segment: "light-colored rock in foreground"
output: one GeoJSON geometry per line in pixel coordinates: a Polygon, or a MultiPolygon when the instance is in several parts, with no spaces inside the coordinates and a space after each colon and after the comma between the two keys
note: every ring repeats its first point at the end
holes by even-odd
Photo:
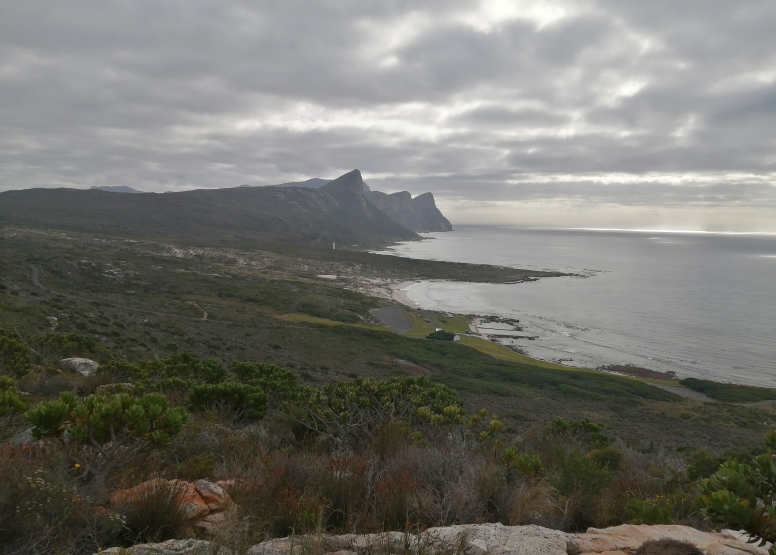
{"type": "Polygon", "coordinates": [[[100,365],[91,359],[83,358],[66,358],[59,361],[60,368],[81,374],[83,376],[88,376],[94,373],[100,365]]]}
{"type": "Polygon", "coordinates": [[[182,540],[169,540],[161,543],[149,544],[139,544],[129,548],[124,549],[116,547],[101,551],[98,555],[213,555],[232,555],[232,551],[224,547],[208,541],[189,539],[182,540]]]}
{"type": "MultiPolygon", "coordinates": [[[[686,526],[664,525],[653,526],[639,525],[624,525],[600,530],[592,528],[583,534],[570,534],[537,526],[506,526],[499,524],[476,524],[432,528],[418,535],[391,532],[380,534],[317,535],[292,537],[269,540],[253,546],[246,553],[250,555],[403,555],[414,553],[428,555],[632,555],[644,542],[668,538],[689,543],[710,555],[767,555],[767,549],[736,540],[736,533],[728,531],[723,534],[702,532],[686,526]]],[[[137,546],[127,551],[127,555],[230,555],[229,551],[210,543],[192,540],[173,540],[160,544],[149,544],[137,546]]],[[[112,555],[120,553],[114,548],[103,552],[112,555]]]]}
{"type": "Polygon", "coordinates": [[[622,525],[605,529],[589,528],[587,533],[574,535],[574,545],[575,553],[586,554],[627,555],[633,553],[644,543],[648,541],[668,538],[689,543],[697,547],[709,555],[765,555],[768,551],[753,544],[748,544],[733,538],[732,534],[726,535],[715,533],[703,532],[687,526],[671,525],[622,525]]]}

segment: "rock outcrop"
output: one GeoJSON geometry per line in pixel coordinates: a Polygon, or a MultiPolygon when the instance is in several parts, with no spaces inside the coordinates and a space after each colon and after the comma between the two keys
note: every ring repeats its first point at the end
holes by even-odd
{"type": "Polygon", "coordinates": [[[115,547],[101,551],[98,555],[232,555],[232,551],[224,547],[208,541],[191,539],[184,539],[182,540],[169,540],[161,543],[149,544],[140,544],[127,548],[123,548],[115,547]]]}
{"type": "Polygon", "coordinates": [[[86,358],[66,358],[59,361],[59,366],[64,370],[75,372],[84,376],[88,376],[94,373],[100,365],[96,362],[86,358]]]}
{"type": "Polygon", "coordinates": [[[405,227],[416,232],[451,231],[452,227],[450,223],[436,206],[434,198],[432,193],[425,193],[413,198],[410,193],[406,191],[388,194],[377,191],[363,193],[365,197],[387,215],[405,227]]]}
{"type": "Polygon", "coordinates": [[[582,554],[631,555],[645,542],[663,539],[671,539],[692,544],[708,555],[765,555],[768,551],[753,544],[748,544],[736,539],[734,531],[726,534],[703,532],[687,526],[671,525],[623,525],[604,529],[589,528],[587,533],[574,535],[574,553],[582,554]]]}
{"type": "MultiPolygon", "coordinates": [[[[570,534],[533,525],[525,526],[507,526],[496,524],[460,525],[432,528],[418,535],[393,532],[378,534],[316,535],[272,539],[253,546],[247,550],[247,555],[370,555],[374,554],[477,555],[633,555],[646,543],[662,540],[672,540],[693,546],[707,555],[767,555],[767,549],[740,541],[736,532],[708,533],[684,526],[670,525],[659,526],[625,525],[600,530],[591,528],[585,534],[570,534]]],[[[230,552],[211,543],[192,540],[173,540],[159,544],[138,545],[127,551],[128,555],[201,555],[212,553],[226,555],[230,552]]],[[[117,554],[114,548],[101,553],[117,554]]]]}
{"type": "Polygon", "coordinates": [[[206,480],[198,480],[194,483],[181,480],[174,480],[154,479],[129,489],[114,492],[111,497],[111,504],[118,505],[129,503],[162,487],[167,491],[175,492],[177,500],[183,511],[189,527],[196,531],[214,534],[224,525],[233,513],[236,506],[229,495],[220,485],[206,480]]]}

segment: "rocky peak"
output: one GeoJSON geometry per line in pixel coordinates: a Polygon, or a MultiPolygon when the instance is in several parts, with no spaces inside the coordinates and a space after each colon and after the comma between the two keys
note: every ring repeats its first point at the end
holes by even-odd
{"type": "Polygon", "coordinates": [[[389,194],[375,191],[364,194],[368,200],[393,219],[407,228],[417,232],[442,231],[449,231],[453,229],[450,223],[437,208],[432,193],[428,192],[413,198],[409,192],[405,191],[389,194]]]}
{"type": "Polygon", "coordinates": [[[320,190],[328,193],[333,196],[337,196],[344,193],[352,193],[363,194],[365,190],[361,173],[357,168],[320,187],[320,190]]]}

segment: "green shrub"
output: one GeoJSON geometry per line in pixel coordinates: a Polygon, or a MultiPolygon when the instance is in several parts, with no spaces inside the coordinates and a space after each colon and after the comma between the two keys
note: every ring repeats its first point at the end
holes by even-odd
{"type": "Polygon", "coordinates": [[[93,353],[97,350],[99,343],[94,339],[84,335],[75,333],[58,334],[56,333],[50,333],[35,339],[34,343],[40,350],[44,350],[56,353],[57,356],[69,356],[84,355],[89,353],[93,353]]]}
{"type": "Polygon", "coordinates": [[[503,450],[500,455],[501,462],[507,469],[507,482],[511,483],[515,478],[514,470],[525,476],[533,476],[539,474],[542,470],[542,465],[540,457],[536,454],[520,453],[516,447],[510,447],[503,450]]]}
{"type": "Polygon", "coordinates": [[[218,362],[209,359],[201,360],[196,356],[185,353],[179,353],[164,359],[132,363],[123,360],[115,359],[101,366],[97,371],[103,373],[111,373],[119,380],[129,380],[162,389],[165,384],[175,387],[182,381],[196,383],[220,383],[226,378],[226,371],[218,362]]]}
{"type": "Polygon", "coordinates": [[[244,384],[261,387],[266,392],[271,394],[273,400],[279,403],[295,398],[299,393],[299,388],[295,374],[289,370],[281,368],[274,364],[254,363],[234,361],[230,364],[230,369],[238,378],[244,384]]]}
{"type": "Polygon", "coordinates": [[[432,340],[453,341],[455,338],[455,334],[444,330],[439,330],[427,335],[426,338],[432,340]]]}
{"type": "Polygon", "coordinates": [[[22,413],[27,406],[27,399],[17,390],[15,381],[5,376],[0,376],[0,418],[14,414],[22,413]]]}
{"type": "Polygon", "coordinates": [[[218,384],[201,384],[193,386],[189,392],[189,407],[193,410],[219,410],[223,417],[234,422],[241,422],[261,419],[266,415],[267,397],[262,387],[249,385],[233,382],[226,382],[218,384]]]}
{"type": "Polygon", "coordinates": [[[61,394],[59,400],[42,402],[25,413],[25,418],[34,426],[32,433],[36,439],[49,438],[58,439],[64,446],[73,443],[80,448],[69,450],[71,456],[83,469],[85,478],[93,479],[98,496],[105,494],[105,481],[111,471],[139,459],[149,451],[167,444],[172,437],[180,432],[187,419],[187,414],[184,408],[169,408],[166,398],[160,394],[149,394],[137,399],[125,393],[108,396],[95,394],[79,400],[74,394],[66,392],[61,394]]]}
{"type": "Polygon", "coordinates": [[[28,348],[20,341],[16,339],[0,335],[0,373],[17,377],[23,377],[29,370],[32,363],[28,348]]]}
{"type": "Polygon", "coordinates": [[[610,482],[614,475],[612,471],[607,468],[603,468],[596,464],[586,455],[577,451],[573,451],[559,458],[559,466],[560,474],[556,482],[557,489],[563,495],[567,496],[579,494],[585,499],[590,499],[596,495],[610,482]]]}
{"type": "Polygon", "coordinates": [[[619,449],[613,446],[608,446],[591,451],[588,455],[593,462],[602,468],[606,468],[613,471],[619,470],[622,464],[623,454],[619,449]]]}
{"type": "Polygon", "coordinates": [[[378,432],[388,425],[401,421],[408,422],[412,427],[425,425],[429,423],[438,424],[463,421],[461,402],[456,392],[446,386],[432,382],[426,378],[408,378],[404,377],[381,380],[360,377],[354,380],[327,385],[321,388],[304,388],[298,401],[287,406],[290,413],[303,428],[315,435],[325,437],[334,449],[360,451],[370,443],[378,432]]]}
{"type": "Polygon", "coordinates": [[[587,447],[600,448],[606,447],[609,443],[607,436],[602,431],[604,427],[602,424],[594,422],[587,418],[579,420],[567,420],[561,417],[557,417],[548,425],[547,429],[550,434],[554,435],[566,440],[570,440],[583,445],[587,447]]]}
{"type": "MultiPolygon", "coordinates": [[[[730,528],[744,530],[754,537],[776,543],[776,457],[776,431],[771,431],[765,439],[768,452],[754,458],[751,465],[730,460],[722,464],[718,471],[711,477],[700,482],[701,495],[698,500],[702,513],[714,523],[730,528]]],[[[776,546],[772,546],[769,550],[770,555],[776,555],[776,546]]]]}
{"type": "Polygon", "coordinates": [[[654,498],[645,500],[636,498],[629,499],[626,505],[625,518],[629,523],[652,525],[673,523],[672,514],[672,506],[668,504],[663,496],[657,496],[654,498]]]}

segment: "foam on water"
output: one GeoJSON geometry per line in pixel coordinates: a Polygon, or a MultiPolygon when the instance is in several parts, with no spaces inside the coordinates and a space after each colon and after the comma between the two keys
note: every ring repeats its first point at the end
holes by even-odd
{"type": "Polygon", "coordinates": [[[503,339],[535,357],[590,367],[606,364],[632,364],[657,370],[672,370],[682,375],[776,387],[776,265],[776,236],[752,235],[529,229],[482,226],[459,226],[455,232],[426,234],[434,240],[403,243],[391,249],[394,254],[416,258],[492,264],[522,268],[559,270],[585,276],[542,279],[536,282],[502,285],[430,281],[407,287],[406,294],[423,308],[474,314],[491,314],[520,319],[525,331],[538,336],[537,340],[503,339]]]}

